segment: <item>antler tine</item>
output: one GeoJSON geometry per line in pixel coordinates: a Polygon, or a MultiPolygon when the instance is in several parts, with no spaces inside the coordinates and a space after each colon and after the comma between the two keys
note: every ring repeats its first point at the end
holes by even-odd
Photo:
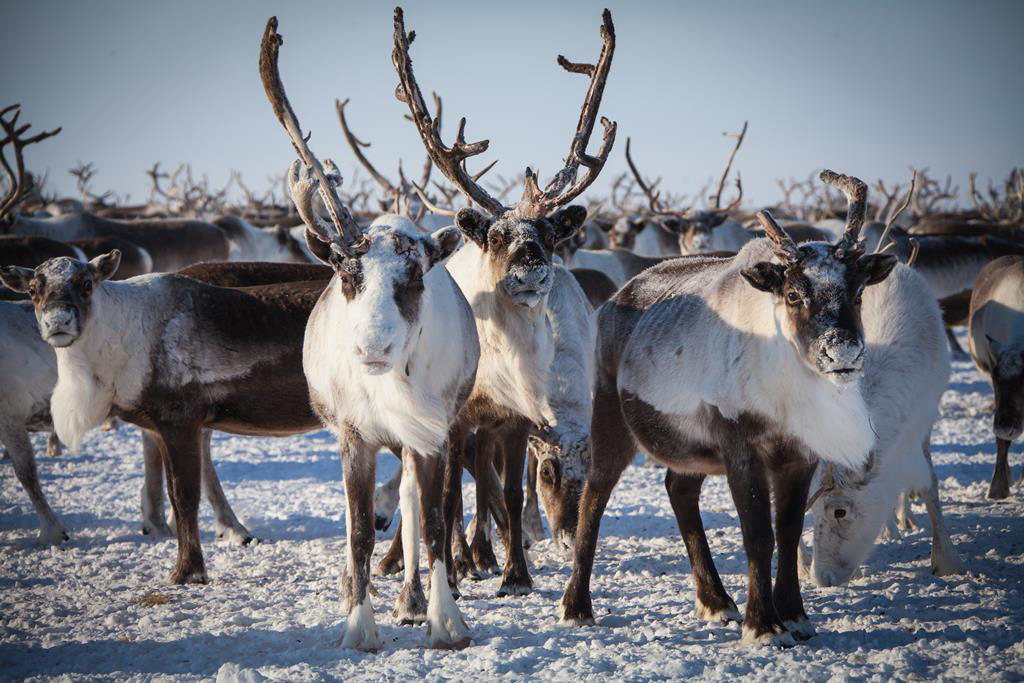
{"type": "Polygon", "coordinates": [[[25,124],[19,127],[17,122],[21,112],[19,103],[15,103],[0,110],[0,125],[3,129],[4,136],[0,141],[0,162],[10,186],[6,194],[0,201],[0,219],[6,217],[10,211],[22,198],[28,185],[24,160],[23,150],[26,146],[40,142],[61,132],[61,127],[39,133],[26,139],[22,137],[30,128],[32,124],[25,124]],[[3,150],[8,144],[13,146],[15,168],[10,165],[3,150]],[[7,118],[13,111],[13,117],[7,118]]]}
{"type": "Polygon", "coordinates": [[[335,104],[338,117],[345,139],[356,158],[386,193],[391,194],[395,191],[392,183],[379,172],[374,167],[362,152],[362,148],[368,148],[372,144],[358,139],[350,130],[343,110],[349,101],[349,97],[343,101],[336,99],[335,104]]]}
{"type": "MultiPolygon", "coordinates": [[[[271,17],[267,23],[260,50],[259,69],[264,88],[276,116],[288,134],[298,155],[315,181],[322,200],[331,218],[336,234],[332,236],[328,230],[320,231],[327,226],[322,221],[305,224],[324,241],[338,246],[342,252],[349,255],[354,254],[353,244],[362,238],[360,229],[349,211],[341,201],[333,183],[329,181],[320,162],[308,147],[307,139],[303,137],[299,123],[287,97],[278,71],[278,53],[283,39],[277,31],[277,17],[271,17]]],[[[305,202],[305,197],[300,193],[299,199],[305,202]]],[[[293,193],[293,202],[297,199],[293,193]]]]}
{"type": "Polygon", "coordinates": [[[415,125],[432,161],[448,179],[485,210],[496,216],[505,214],[509,210],[472,179],[460,163],[467,158],[481,154],[488,149],[489,141],[483,140],[470,144],[466,143],[464,134],[466,122],[464,116],[460,121],[457,137],[451,148],[447,147],[440,138],[440,121],[431,117],[427,108],[414,74],[409,49],[412,34],[406,34],[403,10],[397,6],[394,13],[394,46],[392,58],[400,82],[396,90],[396,98],[408,105],[415,125]]]}
{"type": "Polygon", "coordinates": [[[681,216],[687,213],[687,211],[675,211],[665,208],[660,201],[660,192],[655,192],[655,187],[660,180],[650,184],[646,183],[643,179],[631,156],[631,139],[627,136],[626,149],[626,156],[627,164],[631,171],[638,185],[647,197],[651,213],[655,215],[670,216],[681,216]]]}
{"type": "Polygon", "coordinates": [[[457,211],[440,207],[433,203],[428,197],[425,191],[421,186],[414,182],[410,183],[420,200],[422,205],[426,207],[432,213],[443,216],[454,217],[457,213],[457,211]]]}
{"type": "MultiPolygon", "coordinates": [[[[748,126],[748,121],[745,121],[741,130],[738,134],[734,133],[723,133],[723,136],[729,136],[736,137],[736,142],[733,148],[715,194],[714,209],[719,211],[721,195],[724,189],[725,184],[735,157],[745,137],[748,126]]],[[[725,209],[726,212],[738,205],[738,200],[725,209]]],[[[740,185],[741,196],[742,198],[742,189],[740,185]]]]}
{"type": "Polygon", "coordinates": [[[558,55],[556,62],[568,72],[585,74],[591,79],[565,165],[545,187],[543,193],[539,188],[536,175],[527,167],[524,193],[515,211],[522,216],[532,218],[540,217],[572,201],[596,180],[609,156],[614,143],[618,123],[611,122],[605,117],[599,118],[603,128],[601,145],[595,157],[587,154],[586,149],[594,128],[615,49],[615,33],[610,10],[604,9],[602,16],[602,25],[600,31],[603,43],[596,65],[569,62],[563,55],[558,55]],[[583,177],[577,180],[578,169],[582,164],[587,170],[583,177]]]}
{"type": "MultiPolygon", "coordinates": [[[[888,218],[882,233],[876,245],[875,253],[878,253],[888,236],[896,220],[909,205],[914,194],[917,180],[917,171],[913,170],[909,191],[905,200],[888,218]]],[[[895,190],[892,201],[895,201],[895,190]]],[[[896,185],[897,191],[899,186],[896,185]]]]}
{"type": "Polygon", "coordinates": [[[822,181],[839,189],[845,196],[848,202],[846,224],[844,233],[837,246],[841,246],[846,249],[851,249],[857,244],[859,234],[864,222],[866,211],[867,185],[862,181],[855,177],[825,169],[819,176],[822,181]]]}
{"type": "Polygon", "coordinates": [[[799,251],[797,245],[776,222],[769,211],[766,209],[758,212],[756,216],[767,236],[773,244],[773,251],[782,261],[788,265],[795,263],[799,257],[799,251]]]}

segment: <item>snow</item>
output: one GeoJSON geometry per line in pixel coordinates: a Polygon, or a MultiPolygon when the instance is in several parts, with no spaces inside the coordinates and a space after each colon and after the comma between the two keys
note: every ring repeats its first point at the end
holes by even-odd
{"type": "MultiPolygon", "coordinates": [[[[985,499],[994,461],[990,388],[970,362],[957,359],[933,437],[933,454],[948,526],[973,575],[938,579],[929,574],[930,533],[924,528],[877,546],[860,577],[842,588],[816,589],[805,581],[802,594],[817,636],[786,651],[741,648],[739,626],[704,623],[696,617],[688,562],[663,486],[663,470],[636,465],[627,469],[605,513],[592,585],[597,627],[560,627],[557,606],[570,572],[548,539],[529,552],[536,592],[523,597],[495,598],[501,577],[461,582],[461,608],[474,640],[464,651],[426,650],[425,626],[398,626],[391,614],[402,576],[375,577],[375,613],[383,648],[373,655],[338,647],[346,617],[341,613],[338,578],[344,555],[344,497],[335,439],[325,430],[293,438],[263,439],[215,435],[213,454],[226,494],[242,520],[262,542],[246,547],[214,543],[212,514],[204,501],[200,520],[211,585],[170,587],[166,583],[176,552],[174,539],[153,540],[140,534],[141,443],[133,427],[90,433],[78,455],[39,458],[43,489],[73,536],[61,549],[36,546],[36,517],[7,460],[0,465],[0,679],[66,677],[76,680],[205,680],[209,681],[459,679],[566,680],[748,677],[753,680],[955,679],[1020,680],[1024,677],[1024,492],[1017,485],[1006,502],[985,499]]],[[[746,564],[737,520],[723,478],[706,483],[701,505],[711,547],[725,586],[742,610],[746,599],[746,564]]],[[[399,466],[392,456],[380,456],[377,477],[381,482],[399,466]]],[[[378,533],[374,567],[395,531],[378,533]]],[[[1015,476],[1019,472],[1020,444],[1010,454],[1015,476]]],[[[37,453],[45,452],[43,435],[34,436],[37,453]]],[[[922,506],[914,505],[917,519],[927,526],[922,506]]],[[[466,489],[467,515],[475,497],[466,489]]]]}

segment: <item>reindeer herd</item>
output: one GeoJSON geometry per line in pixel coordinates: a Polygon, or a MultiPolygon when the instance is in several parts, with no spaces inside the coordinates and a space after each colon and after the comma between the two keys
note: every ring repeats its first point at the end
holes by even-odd
{"type": "Polygon", "coordinates": [[[530,167],[517,179],[486,183],[467,163],[487,150],[488,141],[467,142],[464,118],[451,144],[442,140],[440,97],[432,114],[414,73],[403,11],[395,9],[393,31],[397,93],[427,152],[421,179],[392,182],[371,165],[337,101],[343,137],[385,195],[376,213],[368,189],[342,194],[338,166],[313,154],[277,70],[282,39],[271,17],[260,45],[259,71],[266,94],[297,155],[282,180],[292,204],[257,198],[236,178],[249,203],[233,207],[207,184],[150,170],[155,192],[146,206],[115,206],[90,191],[91,166],[74,169],[83,201],[57,201],[25,167],[23,149],[58,134],[59,129],[29,136],[17,104],[2,110],[2,160],[8,186],[0,207],[1,367],[0,439],[39,517],[41,541],[57,545],[70,537],[40,487],[29,431],[52,431],[51,450],[78,446],[87,433],[113,417],[139,427],[145,464],[142,532],[178,537],[172,583],[207,583],[197,515],[202,492],[214,507],[218,538],[245,545],[253,536],[237,519],[221,488],[210,453],[210,431],[278,437],[327,427],[338,437],[346,492],[347,547],[341,589],[347,620],[341,645],[362,650],[381,648],[370,589],[375,529],[389,528],[397,506],[402,516],[378,572],[405,575],[393,615],[400,623],[426,623],[429,646],[461,649],[473,638],[456,602],[460,579],[501,573],[498,596],[530,594],[533,586],[525,548],[543,538],[542,507],[554,542],[573,562],[558,616],[570,624],[594,624],[590,586],[602,515],[616,484],[639,450],[666,469],[665,486],[690,560],[699,619],[741,623],[743,643],[788,646],[815,634],[800,597],[801,575],[824,587],[850,581],[880,535],[910,523],[909,497],[922,498],[932,524],[931,572],[940,576],[967,572],[945,526],[929,452],[930,434],[958,347],[949,327],[968,325],[971,356],[994,386],[997,462],[988,497],[1010,496],[1009,447],[1024,427],[1024,171],[984,195],[970,176],[970,208],[950,208],[959,191],[916,172],[908,190],[877,185],[882,201],[870,202],[864,181],[826,169],[817,182],[781,184],[785,200],[752,216],[741,207],[742,183],[737,173],[735,199],[722,202],[733,163],[748,130],[744,122],[714,194],[687,203],[641,175],[627,139],[628,175],[615,179],[609,205],[573,203],[597,180],[614,147],[618,125],[598,115],[617,44],[611,13],[604,11],[595,63],[556,62],[589,83],[563,167],[544,185],[530,167]],[[700,491],[707,475],[725,476],[739,517],[750,582],[743,616],[719,578],[701,519],[700,491]],[[394,479],[375,488],[375,461],[383,448],[402,462],[394,479]],[[463,469],[475,479],[475,516],[464,529],[463,469]],[[813,516],[813,553],[800,543],[806,512],[813,516]],[[427,591],[419,576],[421,536],[426,551],[427,591]],[[587,148],[598,121],[602,140],[593,154],[587,148]],[[495,538],[504,544],[504,567],[494,553],[495,538]],[[164,516],[164,476],[173,519],[164,516]],[[449,184],[429,180],[435,168],[449,184]]]}

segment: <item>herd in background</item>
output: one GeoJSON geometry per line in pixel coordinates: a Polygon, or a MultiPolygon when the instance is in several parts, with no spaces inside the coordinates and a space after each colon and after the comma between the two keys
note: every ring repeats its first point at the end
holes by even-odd
{"type": "Polygon", "coordinates": [[[404,623],[426,623],[430,646],[463,647],[472,639],[455,601],[460,578],[502,574],[498,595],[524,595],[533,591],[525,548],[544,537],[542,506],[556,547],[574,560],[559,616],[571,624],[594,623],[589,585],[602,513],[615,484],[638,450],[667,467],[665,484],[690,559],[700,619],[741,622],[744,642],[787,646],[814,633],[800,597],[799,576],[825,587],[849,582],[882,534],[913,526],[909,497],[921,497],[931,521],[933,574],[966,572],[943,521],[929,450],[930,432],[949,378],[950,351],[963,354],[949,328],[968,325],[971,356],[994,385],[997,462],[988,497],[1010,495],[1009,446],[1024,429],[1024,170],[982,190],[971,174],[965,209],[957,188],[915,171],[907,189],[878,181],[874,200],[860,179],[830,171],[780,184],[783,200],[754,213],[743,208],[740,174],[733,199],[725,201],[728,178],[749,127],[744,122],[713,192],[701,190],[688,201],[642,175],[627,139],[628,174],[613,179],[609,200],[573,204],[598,177],[614,147],[617,125],[598,114],[616,48],[610,12],[602,15],[600,55],[593,64],[556,60],[565,71],[587,77],[589,85],[563,168],[542,186],[531,168],[513,179],[484,180],[494,163],[471,173],[466,162],[486,151],[488,141],[466,142],[464,118],[451,145],[441,137],[441,98],[433,95],[433,115],[415,78],[402,10],[395,9],[393,60],[403,102],[428,154],[417,182],[398,167],[398,183],[376,170],[344,117],[348,100],[335,101],[343,137],[370,177],[346,192],[336,164],[315,157],[286,96],[277,65],[282,40],[271,18],[261,43],[259,72],[269,100],[299,159],[259,197],[234,173],[228,187],[213,189],[184,166],[168,176],[154,164],[149,202],[133,206],[92,190],[93,166],[74,168],[81,200],[47,197],[44,180],[25,169],[23,149],[58,134],[60,129],[29,136],[17,104],[0,112],[6,190],[0,206],[0,366],[0,438],[39,516],[42,541],[59,544],[69,536],[40,489],[29,431],[51,431],[74,449],[90,430],[115,417],[140,427],[145,463],[142,531],[178,537],[173,583],[207,582],[197,522],[203,492],[214,508],[218,538],[245,545],[253,538],[223,495],[210,454],[210,431],[278,437],[328,427],[339,437],[346,490],[348,544],[342,582],[346,648],[380,648],[370,589],[374,528],[387,529],[398,506],[402,518],[378,572],[405,574],[393,617],[404,623]],[[725,475],[737,508],[750,570],[746,614],[741,616],[717,574],[701,521],[698,496],[706,475],[725,475]],[[381,448],[392,451],[402,464],[393,480],[375,488],[375,462],[381,448]],[[462,470],[475,478],[475,516],[463,529],[462,470]],[[807,511],[815,517],[812,556],[799,541],[807,511]],[[430,587],[425,594],[418,571],[423,540],[430,587]],[[586,149],[598,121],[603,135],[596,154],[586,149]],[[503,569],[492,550],[496,538],[506,547],[503,569]],[[230,184],[240,188],[246,203],[232,204],[230,184]],[[164,475],[173,513],[164,515],[164,475]]]}

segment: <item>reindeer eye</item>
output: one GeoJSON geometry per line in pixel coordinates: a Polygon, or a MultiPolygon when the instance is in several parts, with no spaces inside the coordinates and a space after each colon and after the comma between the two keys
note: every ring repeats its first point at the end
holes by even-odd
{"type": "Polygon", "coordinates": [[[836,519],[841,519],[845,517],[846,515],[846,510],[842,508],[838,508],[834,510],[834,515],[836,519]]]}
{"type": "Polygon", "coordinates": [[[489,238],[490,245],[495,248],[497,248],[501,246],[503,242],[502,237],[499,232],[492,232],[489,238]]]}
{"type": "Polygon", "coordinates": [[[93,288],[93,284],[91,280],[86,280],[82,282],[81,290],[84,296],[89,296],[92,292],[93,288]]]}
{"type": "Polygon", "coordinates": [[[790,290],[786,296],[788,303],[795,305],[801,303],[801,297],[798,292],[794,290],[790,290]]]}

